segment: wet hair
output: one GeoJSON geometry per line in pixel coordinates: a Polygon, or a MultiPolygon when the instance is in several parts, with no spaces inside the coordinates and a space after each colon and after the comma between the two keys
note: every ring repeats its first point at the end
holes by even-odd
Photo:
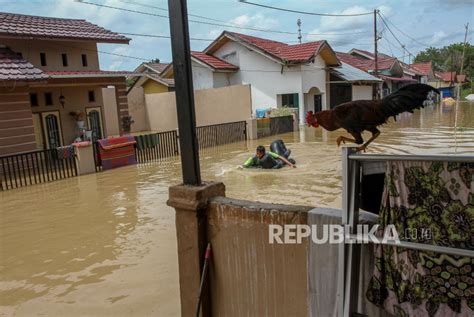
{"type": "Polygon", "coordinates": [[[256,149],[257,152],[260,152],[265,154],[265,147],[261,145],[259,145],[256,149]]]}

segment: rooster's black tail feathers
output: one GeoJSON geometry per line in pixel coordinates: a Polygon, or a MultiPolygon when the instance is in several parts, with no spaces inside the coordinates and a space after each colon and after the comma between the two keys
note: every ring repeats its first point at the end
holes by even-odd
{"type": "Polygon", "coordinates": [[[381,100],[381,104],[380,109],[382,113],[387,119],[392,116],[395,116],[401,113],[406,112],[412,112],[416,109],[423,108],[425,100],[428,98],[428,94],[432,91],[439,94],[439,91],[431,86],[424,84],[411,84],[401,88],[397,91],[387,96],[381,100]]]}

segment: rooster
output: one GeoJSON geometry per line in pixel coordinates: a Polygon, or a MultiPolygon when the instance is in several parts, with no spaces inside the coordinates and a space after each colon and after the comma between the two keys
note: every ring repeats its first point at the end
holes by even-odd
{"type": "Polygon", "coordinates": [[[426,84],[410,84],[387,96],[380,100],[361,100],[353,101],[341,104],[330,110],[325,110],[315,113],[311,111],[307,112],[306,120],[307,124],[316,128],[320,126],[329,131],[333,131],[342,128],[352,135],[354,139],[343,136],[338,137],[337,142],[338,147],[343,142],[351,142],[362,145],[357,148],[357,151],[365,151],[368,145],[381,134],[377,127],[387,122],[389,118],[404,112],[412,112],[416,109],[423,108],[431,92],[439,94],[438,90],[426,84]],[[365,144],[361,134],[364,131],[372,132],[372,136],[365,144]]]}

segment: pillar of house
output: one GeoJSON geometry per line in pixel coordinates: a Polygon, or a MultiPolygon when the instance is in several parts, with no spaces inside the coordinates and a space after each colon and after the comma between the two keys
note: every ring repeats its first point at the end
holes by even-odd
{"type": "Polygon", "coordinates": [[[92,142],[85,141],[85,142],[74,143],[77,162],[77,167],[78,175],[82,175],[87,174],[94,173],[96,172],[95,167],[96,169],[94,155],[93,146],[92,142]]]}
{"type": "Polygon", "coordinates": [[[306,117],[305,110],[305,101],[304,94],[303,90],[301,90],[298,95],[299,101],[299,119],[300,125],[304,125],[305,123],[305,115],[306,117]]]}
{"type": "MultiPolygon", "coordinates": [[[[200,280],[207,240],[207,220],[206,211],[209,199],[218,196],[225,196],[225,187],[223,183],[217,183],[212,182],[197,186],[181,185],[170,187],[168,205],[175,208],[176,214],[176,223],[178,254],[179,276],[181,308],[181,316],[195,316],[200,285],[200,280]]],[[[209,289],[207,286],[202,298],[202,316],[210,316],[210,302],[209,289]]]]}
{"type": "Polygon", "coordinates": [[[124,135],[124,131],[122,123],[123,118],[129,116],[129,114],[127,96],[126,91],[127,93],[125,82],[122,83],[114,85],[115,89],[115,93],[116,99],[118,119],[119,129],[120,135],[124,135]]]}
{"type": "Polygon", "coordinates": [[[246,122],[247,135],[247,139],[252,140],[257,139],[257,119],[253,118],[252,119],[248,119],[246,122]]]}

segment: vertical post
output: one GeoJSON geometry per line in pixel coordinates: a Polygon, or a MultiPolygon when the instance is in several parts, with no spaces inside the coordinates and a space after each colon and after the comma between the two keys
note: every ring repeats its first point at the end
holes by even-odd
{"type": "MultiPolygon", "coordinates": [[[[467,46],[467,36],[469,24],[468,22],[465,26],[465,33],[463,50],[462,55],[460,71],[460,75],[464,74],[463,73],[464,62],[466,46],[467,46]]],[[[460,99],[460,90],[462,83],[457,83],[457,101],[461,100],[460,99]]]]}
{"type": "Polygon", "coordinates": [[[182,154],[181,159],[183,178],[183,183],[189,185],[194,185],[199,186],[201,182],[198,147],[198,143],[196,135],[196,125],[192,75],[192,69],[188,28],[187,9],[186,0],[169,0],[168,2],[173,62],[173,67],[175,83],[175,91],[177,110],[180,149],[182,154]]]}
{"type": "MultiPolygon", "coordinates": [[[[356,244],[340,244],[338,262],[338,281],[340,293],[338,295],[338,317],[349,317],[356,312],[357,307],[358,285],[358,275],[360,259],[360,246],[356,244]]],[[[356,150],[355,146],[346,146],[342,148],[342,204],[342,226],[349,226],[349,233],[354,233],[359,217],[359,196],[360,174],[360,162],[349,159],[349,155],[354,154],[356,150]]]]}
{"type": "MultiPolygon", "coordinates": [[[[374,76],[377,77],[378,75],[378,48],[377,41],[378,43],[377,24],[377,9],[374,9],[374,65],[374,76]]],[[[376,92],[376,99],[379,99],[379,88],[377,85],[376,92]]]]}
{"type": "Polygon", "coordinates": [[[306,124],[305,119],[306,114],[305,111],[305,102],[304,93],[302,89],[301,89],[298,95],[299,109],[299,123],[300,125],[304,125],[306,124]]]}

